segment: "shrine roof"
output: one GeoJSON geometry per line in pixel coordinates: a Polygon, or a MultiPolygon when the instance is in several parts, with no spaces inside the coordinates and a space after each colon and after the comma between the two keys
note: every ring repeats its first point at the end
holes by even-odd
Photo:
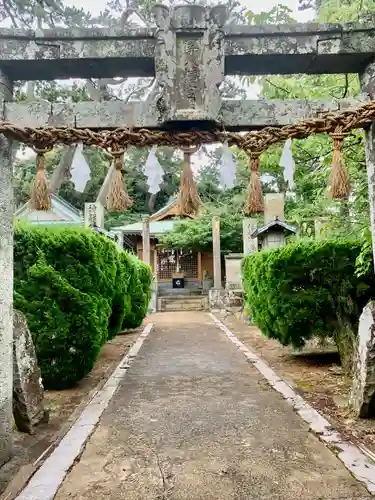
{"type": "Polygon", "coordinates": [[[270,222],[264,226],[256,229],[251,235],[252,238],[258,237],[260,235],[276,227],[282,229],[287,232],[294,233],[296,233],[297,229],[295,226],[290,226],[292,225],[287,224],[283,221],[277,219],[270,222]]]}
{"type": "MultiPolygon", "coordinates": [[[[150,221],[150,236],[161,235],[173,231],[175,225],[181,221],[177,219],[168,219],[170,220],[154,221],[150,221]]],[[[131,224],[114,228],[112,230],[121,231],[125,234],[142,234],[143,223],[141,222],[131,224]]]]}
{"type": "Polygon", "coordinates": [[[52,205],[50,211],[39,211],[33,210],[29,201],[27,202],[16,210],[14,215],[16,219],[25,219],[32,224],[38,224],[57,225],[61,224],[65,225],[67,224],[84,226],[84,219],[81,213],[71,204],[53,192],[51,198],[52,205]]]}
{"type": "MultiPolygon", "coordinates": [[[[150,236],[161,235],[173,231],[175,225],[180,222],[192,219],[194,217],[180,217],[179,212],[178,201],[176,197],[172,197],[166,205],[150,216],[150,236]]],[[[143,222],[141,221],[131,224],[114,228],[112,230],[121,231],[125,234],[142,234],[143,222]]]]}

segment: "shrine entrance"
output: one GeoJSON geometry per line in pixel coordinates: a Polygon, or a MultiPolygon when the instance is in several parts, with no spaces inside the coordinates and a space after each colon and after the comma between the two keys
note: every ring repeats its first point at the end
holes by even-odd
{"type": "Polygon", "coordinates": [[[157,266],[157,275],[158,281],[165,281],[170,282],[175,275],[181,274],[185,280],[199,280],[200,276],[199,269],[200,265],[199,261],[201,257],[200,252],[195,252],[191,251],[186,253],[181,249],[173,249],[171,250],[161,250],[157,255],[158,259],[157,266]]]}
{"type": "MultiPolygon", "coordinates": [[[[106,151],[112,164],[98,198],[94,217],[98,225],[104,224],[103,205],[110,211],[124,212],[132,204],[123,174],[124,156],[128,147],[147,147],[154,151],[158,145],[183,150],[184,162],[173,218],[195,217],[199,210],[200,202],[191,166],[191,157],[202,144],[222,143],[226,148],[235,147],[247,153],[249,164],[249,187],[243,214],[255,214],[263,211],[263,199],[260,179],[260,155],[275,143],[304,138],[313,133],[327,133],[332,137],[334,153],[330,191],[333,197],[344,199],[349,195],[348,175],[342,160],[341,150],[344,139],[355,128],[367,128],[366,146],[372,229],[375,233],[375,127],[375,102],[367,100],[374,97],[375,82],[374,43],[369,43],[375,36],[374,26],[306,25],[284,26],[237,26],[227,22],[229,15],[224,6],[181,5],[172,8],[158,4],[154,9],[154,25],[144,28],[108,30],[104,28],[63,30],[59,29],[29,31],[1,29],[0,80],[1,112],[0,137],[0,283],[0,372],[1,386],[0,465],[9,459],[11,447],[12,409],[12,354],[13,246],[12,141],[18,141],[34,149],[37,155],[37,171],[30,202],[35,210],[50,210],[51,192],[44,168],[45,153],[61,143],[71,151],[78,145],[101,148],[106,151]],[[349,99],[335,100],[293,101],[229,100],[219,90],[226,76],[298,73],[320,74],[333,72],[360,73],[363,96],[363,103],[349,99]],[[154,77],[154,84],[146,99],[137,101],[107,101],[103,95],[92,101],[75,103],[27,102],[12,103],[13,82],[33,79],[50,80],[65,78],[105,79],[112,77],[154,77]]],[[[138,232],[142,237],[142,260],[153,266],[160,280],[173,278],[174,266],[193,280],[203,274],[202,254],[179,254],[179,249],[170,249],[169,254],[151,252],[152,222],[149,217],[142,222],[138,232]]],[[[221,287],[220,220],[214,216],[212,253],[213,289],[220,294],[221,287]]],[[[158,192],[162,174],[155,163],[145,169],[150,194],[158,192]]],[[[51,181],[53,191],[65,167],[63,163],[51,181]]]]}

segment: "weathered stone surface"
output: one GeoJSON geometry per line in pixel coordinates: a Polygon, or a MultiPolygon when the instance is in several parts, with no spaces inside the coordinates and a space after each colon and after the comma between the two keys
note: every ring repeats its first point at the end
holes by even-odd
{"type": "Polygon", "coordinates": [[[355,108],[367,100],[365,96],[361,96],[358,98],[332,101],[325,99],[297,100],[282,100],[274,99],[268,100],[264,99],[256,100],[223,100],[220,112],[220,121],[225,124],[226,128],[243,129],[247,129],[251,123],[251,129],[260,129],[269,126],[282,126],[292,124],[304,119],[311,117],[318,117],[329,112],[336,112],[340,110],[355,108]]]}
{"type": "Polygon", "coordinates": [[[150,239],[150,221],[149,217],[145,216],[143,220],[142,231],[142,259],[145,264],[150,265],[151,265],[151,260],[150,239]]]}
{"type": "MultiPolygon", "coordinates": [[[[372,236],[372,241],[373,255],[375,258],[375,124],[374,121],[365,133],[365,142],[366,164],[368,183],[368,194],[370,210],[370,220],[372,236]]],[[[360,75],[361,89],[363,93],[372,99],[375,99],[375,62],[367,66],[364,72],[360,75]]]]}
{"type": "Polygon", "coordinates": [[[58,78],[88,78],[121,76],[125,77],[140,76],[154,76],[154,65],[153,60],[155,48],[154,30],[146,29],[123,30],[105,29],[75,29],[54,29],[44,30],[41,36],[30,30],[0,30],[1,45],[0,50],[0,62],[6,61],[10,63],[9,70],[11,78],[31,81],[45,79],[50,80],[58,78]],[[105,57],[107,64],[102,64],[105,57]]]}
{"type": "Polygon", "coordinates": [[[212,311],[222,310],[224,307],[224,302],[223,302],[226,291],[222,289],[219,289],[213,288],[209,290],[209,309],[212,311]]]}
{"type": "Polygon", "coordinates": [[[157,309],[158,295],[158,283],[156,279],[156,277],[155,276],[151,284],[151,294],[149,303],[148,308],[148,312],[149,314],[154,313],[156,313],[157,309]]]}
{"type": "Polygon", "coordinates": [[[218,88],[224,78],[224,51],[222,26],[226,19],[226,9],[219,6],[212,8],[199,5],[180,5],[170,8],[160,4],[154,8],[155,18],[158,28],[156,35],[157,41],[155,56],[155,69],[157,81],[161,90],[157,106],[163,121],[184,120],[216,120],[220,110],[221,99],[218,88]]]}
{"type": "Polygon", "coordinates": [[[368,26],[349,24],[327,24],[321,25],[309,23],[308,24],[255,26],[226,26],[225,31],[225,60],[226,74],[251,74],[255,75],[266,74],[286,74],[301,73],[314,74],[325,73],[329,74],[348,73],[360,73],[371,58],[370,54],[374,51],[375,43],[375,29],[373,23],[368,26]],[[355,57],[348,57],[349,53],[355,57]]]}
{"type": "Polygon", "coordinates": [[[213,250],[213,254],[214,288],[216,290],[220,290],[222,286],[222,280],[221,261],[220,238],[220,217],[214,216],[212,220],[212,230],[213,250]]]}
{"type": "Polygon", "coordinates": [[[370,302],[364,309],[360,317],[358,335],[358,345],[354,367],[352,395],[351,399],[354,411],[360,417],[368,417],[375,416],[375,302],[370,302]]]}
{"type": "Polygon", "coordinates": [[[48,420],[48,414],[44,407],[44,396],[40,370],[38,366],[34,347],[31,334],[28,328],[25,316],[20,312],[15,310],[13,317],[14,336],[13,347],[13,370],[14,374],[13,389],[13,414],[18,429],[23,432],[32,433],[35,427],[42,421],[48,420]]]}
{"type": "MultiPolygon", "coordinates": [[[[73,103],[52,103],[42,100],[34,102],[24,103],[5,102],[5,119],[13,124],[24,127],[39,127],[48,126],[105,129],[111,129],[120,127],[155,128],[162,124],[164,117],[149,102],[134,102],[108,101],[100,102],[92,101],[73,103]]],[[[367,99],[363,97],[355,99],[345,99],[334,101],[323,99],[309,100],[223,100],[217,118],[228,130],[253,129],[258,129],[268,126],[281,126],[290,124],[309,117],[318,117],[325,113],[340,110],[354,108],[367,99]]]]}
{"type": "Polygon", "coordinates": [[[225,284],[227,289],[231,289],[235,288],[238,289],[242,289],[242,278],[241,265],[243,257],[243,254],[226,254],[225,257],[225,272],[226,282],[225,284]]]}
{"type": "Polygon", "coordinates": [[[160,311],[170,312],[175,311],[189,311],[208,310],[208,302],[207,297],[203,296],[180,296],[176,297],[170,296],[166,296],[158,298],[158,303],[157,310],[160,311]]]}
{"type": "Polygon", "coordinates": [[[219,290],[211,289],[209,292],[209,306],[210,310],[216,312],[220,312],[221,314],[228,315],[232,314],[241,316],[243,309],[243,291],[240,289],[233,289],[227,288],[223,290],[219,290]]]}
{"type": "Polygon", "coordinates": [[[280,221],[284,221],[284,215],[285,197],[284,193],[267,193],[264,197],[264,220],[265,224],[274,221],[277,217],[280,221]]]}
{"type": "Polygon", "coordinates": [[[251,254],[258,251],[258,239],[251,237],[252,233],[257,229],[257,218],[244,218],[243,221],[243,252],[244,256],[251,254]]]}
{"type": "MultiPolygon", "coordinates": [[[[13,277],[13,198],[12,175],[12,143],[3,136],[0,136],[0,466],[9,460],[11,452],[12,434],[12,377],[12,337],[13,277]]],[[[11,100],[12,92],[12,85],[8,78],[0,70],[0,99],[11,100]]],[[[0,117],[3,118],[1,111],[0,117]]]]}
{"type": "Polygon", "coordinates": [[[95,226],[100,228],[104,228],[104,207],[99,201],[92,203],[85,203],[84,210],[84,216],[85,226],[88,227],[95,226]]]}
{"type": "MultiPolygon", "coordinates": [[[[170,10],[165,6],[158,6],[155,13],[157,28],[118,29],[112,28],[76,29],[51,29],[36,32],[32,30],[0,29],[0,63],[5,62],[10,76],[15,80],[49,80],[61,78],[89,78],[123,76],[151,77],[161,72],[166,75],[163,85],[166,89],[176,77],[184,84],[178,90],[181,94],[181,102],[189,103],[193,94],[186,95],[187,85],[193,73],[191,69],[199,58],[206,66],[206,74],[211,74],[211,87],[222,78],[223,73],[232,74],[355,73],[361,72],[373,56],[375,45],[375,29],[372,23],[367,26],[353,24],[306,24],[267,26],[225,25],[226,17],[225,9],[221,6],[214,7],[210,11],[199,5],[183,5],[170,10]],[[169,71],[155,63],[155,57],[162,65],[162,57],[170,64],[174,55],[176,63],[169,67],[169,71]],[[203,55],[200,50],[203,45],[206,51],[203,55]]],[[[196,92],[195,97],[197,101],[206,98],[196,92]]],[[[204,72],[199,68],[197,75],[204,72]]]]}

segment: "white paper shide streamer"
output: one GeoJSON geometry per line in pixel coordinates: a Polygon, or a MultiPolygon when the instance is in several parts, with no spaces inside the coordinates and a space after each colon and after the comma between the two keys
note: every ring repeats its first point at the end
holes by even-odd
{"type": "Polygon", "coordinates": [[[294,182],[295,164],[291,149],[292,140],[289,137],[285,143],[281,157],[280,162],[280,166],[284,171],[284,178],[287,183],[288,181],[289,190],[293,190],[294,186],[294,182]]]}
{"type": "Polygon", "coordinates": [[[220,162],[220,180],[223,187],[227,189],[230,189],[234,187],[236,178],[237,164],[236,157],[229,147],[228,142],[224,142],[222,150],[222,154],[220,162]]]}
{"type": "Polygon", "coordinates": [[[147,179],[147,183],[149,187],[148,193],[152,194],[157,194],[160,190],[160,186],[163,181],[164,172],[157,158],[156,153],[157,146],[153,146],[151,150],[147,159],[146,164],[144,168],[144,173],[147,179]]]}
{"type": "Polygon", "coordinates": [[[73,157],[70,171],[71,173],[71,180],[74,184],[77,192],[83,193],[86,186],[91,177],[91,171],[87,161],[83,154],[83,144],[79,143],[76,148],[73,157]]]}

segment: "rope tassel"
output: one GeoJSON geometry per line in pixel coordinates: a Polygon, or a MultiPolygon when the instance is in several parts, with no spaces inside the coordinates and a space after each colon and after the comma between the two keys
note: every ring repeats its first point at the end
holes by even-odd
{"type": "Polygon", "coordinates": [[[343,139],[349,134],[342,131],[342,127],[337,127],[334,133],[330,134],[333,140],[333,151],[329,193],[332,198],[337,199],[348,199],[350,191],[350,184],[348,171],[346,167],[342,151],[343,139]]]}
{"type": "Polygon", "coordinates": [[[122,212],[129,208],[133,203],[127,192],[123,177],[122,171],[124,159],[125,150],[120,151],[112,152],[112,155],[114,159],[114,171],[112,175],[106,200],[106,206],[108,211],[113,212],[122,212]]]}
{"type": "Polygon", "coordinates": [[[260,177],[260,152],[252,152],[249,158],[250,178],[247,195],[247,199],[245,205],[245,212],[251,214],[256,213],[263,212],[264,208],[262,191],[260,177]]]}
{"type": "Polygon", "coordinates": [[[200,205],[200,199],[195,181],[194,180],[193,173],[191,167],[191,155],[199,149],[195,147],[195,150],[190,149],[184,150],[184,165],[181,173],[178,203],[180,215],[191,216],[189,215],[194,215],[198,212],[200,205]]]}
{"type": "Polygon", "coordinates": [[[47,178],[45,172],[45,158],[44,154],[47,150],[39,150],[35,149],[37,154],[36,159],[36,174],[34,182],[31,189],[31,205],[34,210],[43,211],[47,211],[51,209],[51,195],[47,178]]]}

